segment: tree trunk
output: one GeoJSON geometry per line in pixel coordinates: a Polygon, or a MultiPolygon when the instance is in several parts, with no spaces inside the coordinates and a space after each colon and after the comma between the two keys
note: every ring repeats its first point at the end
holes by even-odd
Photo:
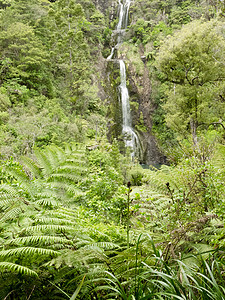
{"type": "Polygon", "coordinates": [[[198,144],[196,130],[197,132],[197,121],[192,118],[191,117],[190,122],[191,133],[192,135],[193,144],[197,149],[198,144]]]}

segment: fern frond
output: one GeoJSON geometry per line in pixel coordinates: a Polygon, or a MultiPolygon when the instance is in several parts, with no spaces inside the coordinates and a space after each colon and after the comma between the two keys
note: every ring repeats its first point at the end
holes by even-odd
{"type": "Polygon", "coordinates": [[[77,183],[83,178],[81,177],[77,174],[63,173],[55,173],[50,176],[50,180],[57,181],[62,181],[66,182],[67,181],[75,183],[77,183]]]}
{"type": "Polygon", "coordinates": [[[47,225],[42,225],[30,226],[25,229],[28,232],[35,232],[33,231],[42,232],[47,232],[51,231],[56,232],[70,232],[75,230],[73,226],[58,225],[52,224],[45,224],[47,225]]]}
{"type": "Polygon", "coordinates": [[[40,167],[42,171],[43,175],[47,176],[51,174],[53,170],[50,162],[47,156],[43,150],[35,149],[34,152],[35,156],[40,167]]]}
{"type": "Polygon", "coordinates": [[[45,255],[56,256],[60,254],[60,252],[50,249],[41,248],[29,247],[18,247],[18,248],[6,250],[1,250],[0,253],[0,257],[8,257],[13,256],[30,255],[34,255],[36,254],[41,255],[45,255]]]}
{"type": "Polygon", "coordinates": [[[26,156],[22,156],[21,158],[20,156],[20,160],[23,166],[28,169],[28,170],[31,174],[33,178],[39,178],[41,175],[41,171],[40,169],[34,161],[30,158],[26,156]]]}
{"type": "Polygon", "coordinates": [[[91,262],[94,269],[95,268],[104,268],[104,266],[102,266],[102,262],[104,262],[108,259],[106,255],[105,255],[103,251],[94,251],[93,249],[89,250],[88,250],[81,248],[75,251],[69,249],[65,252],[62,251],[62,255],[58,256],[45,264],[46,265],[55,265],[58,269],[60,266],[64,266],[66,265],[70,267],[79,268],[84,267],[84,266],[89,269],[91,266],[91,262]]]}
{"type": "Polygon", "coordinates": [[[58,169],[57,167],[57,171],[61,173],[65,172],[66,173],[70,173],[74,172],[76,174],[81,174],[87,172],[87,169],[84,165],[83,167],[80,160],[76,162],[78,163],[76,165],[73,161],[72,164],[68,164],[68,163],[64,165],[61,165],[58,169]]]}
{"type": "Polygon", "coordinates": [[[60,147],[56,147],[55,149],[55,153],[57,156],[59,162],[62,163],[66,160],[66,155],[65,151],[61,148],[60,147]]]}
{"type": "Polygon", "coordinates": [[[75,223],[75,220],[79,220],[80,222],[80,217],[77,213],[77,211],[71,209],[65,208],[61,209],[58,209],[53,211],[53,210],[48,212],[48,215],[54,216],[58,218],[56,219],[60,218],[66,220],[70,222],[75,223]]]}
{"type": "MultiPolygon", "coordinates": [[[[49,183],[46,187],[43,183],[42,186],[42,187],[41,191],[37,192],[36,195],[37,198],[59,198],[58,192],[57,189],[53,188],[52,187],[51,183],[49,183]]],[[[35,187],[37,186],[37,190],[39,188],[40,188],[41,183],[38,183],[39,186],[38,186],[35,183],[35,187]]]]}
{"type": "Polygon", "coordinates": [[[38,200],[35,202],[39,205],[46,207],[53,207],[55,208],[59,206],[59,203],[55,200],[57,199],[51,198],[43,198],[38,200]]]}
{"type": "Polygon", "coordinates": [[[64,182],[56,181],[54,182],[55,181],[51,182],[51,186],[57,188],[63,189],[68,192],[74,194],[74,196],[81,196],[85,194],[85,192],[83,192],[77,188],[77,187],[70,183],[71,184],[64,182]]]}
{"type": "Polygon", "coordinates": [[[88,250],[93,250],[102,249],[106,250],[119,249],[120,247],[120,246],[114,243],[110,242],[94,242],[96,243],[91,243],[87,245],[86,245],[82,248],[88,250]]]}
{"type": "Polygon", "coordinates": [[[16,218],[20,213],[21,215],[22,209],[19,207],[12,208],[12,207],[7,210],[9,211],[5,211],[2,215],[2,217],[0,214],[0,218],[1,222],[8,220],[12,220],[16,218]]]}
{"type": "Polygon", "coordinates": [[[7,270],[8,271],[14,272],[26,275],[33,276],[37,277],[39,275],[36,272],[28,268],[14,263],[8,262],[0,262],[0,270],[3,272],[7,270]]]}
{"type": "Polygon", "coordinates": [[[57,236],[45,235],[31,235],[33,236],[20,237],[13,239],[9,241],[5,242],[5,245],[18,245],[20,244],[25,245],[34,244],[38,243],[38,245],[42,244],[43,245],[52,245],[56,243],[59,243],[65,245],[72,245],[73,243],[72,241],[62,237],[57,236]]]}
{"type": "Polygon", "coordinates": [[[71,144],[66,143],[65,146],[65,150],[64,150],[66,155],[68,156],[71,155],[72,151],[71,144]]]}
{"type": "Polygon", "coordinates": [[[13,204],[17,201],[19,200],[16,198],[11,198],[11,195],[9,198],[9,195],[0,193],[0,196],[2,200],[0,202],[0,206],[1,210],[5,210],[9,207],[13,205],[13,204]]]}
{"type": "Polygon", "coordinates": [[[55,145],[50,145],[45,148],[46,157],[47,156],[49,161],[51,165],[52,170],[55,170],[61,162],[60,162],[56,153],[59,148],[55,145]]]}
{"type": "Polygon", "coordinates": [[[17,190],[17,188],[16,190],[13,186],[6,184],[1,184],[0,187],[0,192],[5,193],[5,194],[10,196],[13,197],[19,194],[17,190]]]}
{"type": "Polygon", "coordinates": [[[20,170],[11,167],[7,167],[7,169],[6,169],[9,174],[14,177],[22,188],[33,198],[34,194],[34,192],[32,188],[33,187],[30,181],[30,180],[26,174],[20,170]]]}
{"type": "Polygon", "coordinates": [[[52,224],[50,223],[57,225],[55,224],[60,225],[73,225],[77,226],[77,223],[71,220],[66,219],[54,218],[45,217],[43,218],[38,218],[35,220],[37,223],[50,224],[52,224]]]}
{"type": "Polygon", "coordinates": [[[73,142],[72,144],[71,142],[71,151],[74,152],[80,152],[81,153],[82,152],[83,153],[85,149],[83,145],[78,143],[73,142]]]}

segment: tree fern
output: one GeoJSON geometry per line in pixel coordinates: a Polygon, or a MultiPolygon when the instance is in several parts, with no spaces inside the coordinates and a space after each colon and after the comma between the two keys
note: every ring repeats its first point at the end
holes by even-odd
{"type": "Polygon", "coordinates": [[[69,232],[74,231],[74,227],[73,226],[69,226],[56,224],[46,224],[42,225],[38,225],[30,226],[26,228],[26,232],[59,232],[69,232]]]}
{"type": "MultiPolygon", "coordinates": [[[[35,221],[37,223],[46,224],[50,224],[67,225],[72,225],[76,226],[77,225],[77,221],[76,223],[75,220],[64,219],[53,217],[49,217],[47,216],[42,218],[38,218],[38,215],[35,221]]],[[[54,215],[57,215],[55,212],[54,215]]]]}
{"type": "Polygon", "coordinates": [[[16,218],[28,208],[31,204],[31,203],[23,194],[22,196],[18,189],[19,188],[13,187],[5,184],[1,184],[3,185],[0,185],[0,198],[1,196],[0,205],[0,218],[1,222],[4,222],[8,220],[12,220],[16,218]]]}
{"type": "Polygon", "coordinates": [[[55,256],[61,254],[55,250],[42,248],[28,247],[19,247],[14,249],[2,250],[0,252],[0,258],[4,258],[13,256],[13,257],[17,256],[21,256],[28,255],[26,256],[40,255],[46,255],[55,256]]]}
{"type": "Polygon", "coordinates": [[[30,180],[29,178],[24,171],[17,168],[9,167],[6,168],[7,173],[8,173],[15,178],[15,180],[19,183],[20,187],[24,190],[24,192],[28,193],[31,198],[33,198],[34,194],[33,185],[30,184],[30,180]]]}
{"type": "Polygon", "coordinates": [[[25,167],[25,171],[26,169],[29,173],[32,179],[37,178],[39,178],[41,175],[41,169],[37,166],[36,162],[29,157],[25,156],[21,156],[23,157],[20,157],[20,161],[25,167]]]}
{"type": "Polygon", "coordinates": [[[46,176],[50,175],[53,171],[55,166],[56,165],[51,163],[55,161],[49,159],[50,153],[53,155],[55,154],[53,152],[52,154],[52,149],[46,148],[44,152],[44,150],[35,149],[34,151],[35,157],[38,163],[39,168],[40,168],[43,175],[46,176]]]}
{"type": "MultiPolygon", "coordinates": [[[[44,219],[38,218],[41,208],[49,208],[58,206],[58,201],[63,195],[62,190],[64,193],[73,191],[73,194],[78,191],[75,185],[75,174],[78,170],[77,165],[73,168],[73,162],[67,162],[60,171],[60,177],[54,176],[54,180],[50,179],[54,170],[65,162],[67,158],[65,151],[57,147],[46,147],[46,149],[35,151],[37,161],[23,158],[23,162],[29,172],[27,174],[19,168],[7,167],[7,171],[14,179],[18,184],[15,188],[5,185],[0,185],[0,192],[3,197],[0,203],[1,215],[1,221],[7,222],[2,224],[2,229],[7,227],[8,221],[14,222],[15,231],[13,240],[9,238],[11,229],[4,231],[4,235],[9,237],[4,244],[5,248],[0,251],[0,258],[6,263],[14,263],[18,257],[23,257],[21,268],[27,266],[29,257],[51,257],[61,254],[54,249],[66,249],[74,246],[72,235],[74,231],[79,232],[79,226],[73,222],[67,222],[56,218],[51,220],[48,218],[44,219]],[[67,188],[64,179],[62,181],[63,171],[65,179],[70,181],[71,189],[67,188]],[[25,219],[21,224],[17,223],[17,217],[25,219]],[[68,238],[64,237],[66,232],[71,236],[68,238]],[[66,178],[66,172],[71,171],[66,178]],[[74,176],[71,173],[74,168],[74,176]],[[25,228],[20,225],[26,224],[25,228]],[[40,249],[40,245],[45,246],[40,249]],[[29,200],[25,197],[29,196],[29,200]]],[[[22,270],[18,264],[17,270],[22,270]]],[[[72,155],[70,150],[68,154],[72,155]]]]}
{"type": "Polygon", "coordinates": [[[12,245],[16,246],[21,245],[45,245],[52,246],[52,247],[56,244],[69,245],[67,246],[73,245],[73,242],[72,241],[60,236],[50,235],[32,235],[30,236],[18,237],[5,242],[5,245],[12,245]]]}
{"type": "Polygon", "coordinates": [[[0,262],[0,268],[1,272],[7,271],[14,272],[31,276],[38,276],[38,274],[34,271],[24,266],[19,265],[14,263],[8,262],[0,262]]]}

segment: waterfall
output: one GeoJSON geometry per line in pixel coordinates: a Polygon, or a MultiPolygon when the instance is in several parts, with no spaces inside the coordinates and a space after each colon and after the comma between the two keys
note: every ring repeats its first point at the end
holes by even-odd
{"type": "MultiPolygon", "coordinates": [[[[126,69],[124,61],[121,59],[119,59],[120,71],[120,83],[119,87],[121,104],[122,108],[122,118],[123,122],[122,127],[122,132],[124,136],[124,140],[126,147],[131,147],[131,152],[132,158],[139,149],[139,141],[138,137],[132,128],[132,124],[130,110],[129,95],[128,90],[126,84],[126,69]]],[[[118,10],[119,12],[119,20],[115,31],[118,35],[117,40],[117,45],[111,49],[111,54],[107,58],[107,60],[111,60],[113,57],[115,48],[117,48],[123,41],[123,33],[126,29],[128,25],[128,21],[130,4],[130,0],[124,0],[125,4],[119,0],[118,10]]]]}
{"type": "Polygon", "coordinates": [[[115,47],[112,47],[111,52],[111,53],[107,58],[107,60],[109,60],[113,58],[115,47]]]}
{"type": "Polygon", "coordinates": [[[120,73],[121,83],[119,87],[120,91],[121,100],[122,108],[122,114],[123,118],[122,131],[125,137],[125,144],[127,147],[131,147],[132,151],[132,156],[134,156],[136,150],[138,145],[138,138],[136,134],[132,128],[130,110],[129,95],[128,90],[126,84],[126,69],[125,64],[123,60],[119,60],[120,68],[120,73]]]}
{"type": "Polygon", "coordinates": [[[124,12],[124,7],[123,2],[122,4],[120,0],[119,1],[119,20],[117,26],[117,30],[121,30],[122,29],[122,25],[124,12]]]}
{"type": "Polygon", "coordinates": [[[119,0],[119,20],[117,26],[117,30],[126,29],[128,24],[129,9],[130,5],[130,0],[126,0],[125,4],[121,3],[121,1],[119,0]]]}

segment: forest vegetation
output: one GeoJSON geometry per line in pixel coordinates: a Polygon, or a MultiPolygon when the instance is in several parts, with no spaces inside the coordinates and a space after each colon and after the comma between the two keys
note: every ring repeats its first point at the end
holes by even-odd
{"type": "MultiPolygon", "coordinates": [[[[152,133],[162,154],[166,159],[163,165],[144,168],[139,164],[138,158],[131,160],[130,149],[126,149],[120,137],[109,136],[108,127],[110,121],[107,93],[106,59],[110,54],[112,43],[112,32],[118,21],[117,2],[85,0],[0,0],[0,241],[0,300],[51,299],[112,299],[135,300],[154,299],[225,300],[225,75],[225,3],[219,0],[136,0],[131,2],[128,28],[123,46],[139,77],[143,75],[140,55],[145,62],[151,84],[151,101],[153,109],[151,115],[152,133]]],[[[141,131],[146,131],[142,113],[136,127],[141,131]]]]}

